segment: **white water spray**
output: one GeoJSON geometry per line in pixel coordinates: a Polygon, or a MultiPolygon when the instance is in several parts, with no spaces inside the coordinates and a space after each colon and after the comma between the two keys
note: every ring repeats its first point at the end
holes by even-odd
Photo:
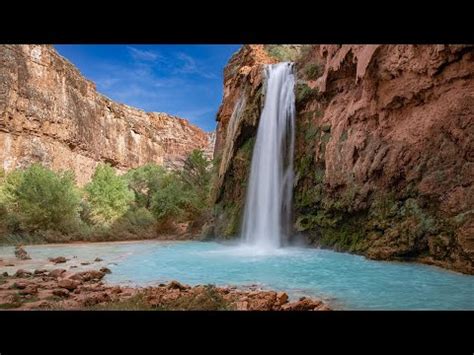
{"type": "Polygon", "coordinates": [[[288,237],[290,229],[290,224],[293,183],[294,121],[295,113],[295,98],[294,93],[295,79],[293,71],[293,63],[286,62],[265,66],[265,101],[258,128],[256,141],[253,153],[242,229],[244,242],[260,249],[268,250],[280,247],[284,239],[288,237]]]}

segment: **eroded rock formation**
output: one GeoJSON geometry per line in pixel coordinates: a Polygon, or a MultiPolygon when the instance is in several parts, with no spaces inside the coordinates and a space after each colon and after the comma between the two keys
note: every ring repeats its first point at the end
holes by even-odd
{"type": "Polygon", "coordinates": [[[52,46],[36,45],[0,45],[0,157],[3,169],[8,170],[25,166],[35,162],[40,162],[53,169],[70,169],[74,171],[79,184],[83,184],[88,181],[98,162],[107,162],[119,170],[125,170],[151,162],[167,166],[176,166],[192,149],[202,149],[208,152],[212,151],[208,134],[190,124],[187,120],[162,113],[147,113],[141,110],[117,103],[98,93],[94,83],[85,79],[73,65],[57,53],[52,46]]]}
{"type": "Polygon", "coordinates": [[[220,163],[215,196],[215,231],[217,235],[228,236],[238,234],[252,149],[262,102],[262,65],[278,61],[293,60],[298,68],[295,169],[294,212],[295,232],[302,232],[312,244],[361,253],[373,258],[415,260],[431,263],[468,273],[474,272],[474,45],[316,45],[312,46],[244,46],[230,61],[225,72],[225,90],[223,102],[219,112],[215,154],[220,163]]]}

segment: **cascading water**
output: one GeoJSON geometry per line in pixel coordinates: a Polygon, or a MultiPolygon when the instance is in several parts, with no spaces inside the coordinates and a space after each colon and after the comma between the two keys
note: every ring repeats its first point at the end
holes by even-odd
{"type": "Polygon", "coordinates": [[[293,63],[284,62],[265,66],[265,101],[258,128],[256,141],[253,153],[242,230],[242,236],[244,242],[260,249],[274,249],[282,246],[282,242],[288,235],[290,228],[290,217],[292,199],[293,181],[294,122],[295,112],[295,98],[294,93],[295,79],[293,67],[293,63]]]}

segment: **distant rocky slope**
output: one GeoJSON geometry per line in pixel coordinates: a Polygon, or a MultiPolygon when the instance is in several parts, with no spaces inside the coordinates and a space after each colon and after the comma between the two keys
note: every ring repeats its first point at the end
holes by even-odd
{"type": "Polygon", "coordinates": [[[241,220],[252,151],[262,104],[263,86],[262,68],[265,64],[290,60],[296,62],[298,81],[296,89],[297,100],[294,207],[294,230],[304,235],[312,244],[363,254],[376,259],[415,260],[438,265],[467,273],[474,272],[474,45],[346,45],[272,46],[246,45],[232,57],[225,70],[224,97],[219,113],[215,152],[219,167],[215,190],[215,234],[224,237],[238,235],[241,220]]]}
{"type": "Polygon", "coordinates": [[[70,169],[74,171],[80,185],[88,181],[98,162],[107,162],[119,170],[125,170],[151,162],[167,166],[176,166],[192,149],[204,149],[210,156],[212,151],[212,137],[186,120],[163,113],[147,113],[141,110],[117,103],[98,93],[94,83],[84,78],[73,65],[57,53],[53,47],[48,45],[0,45],[0,159],[3,169],[8,170],[28,165],[33,162],[40,162],[53,169],[70,169]]]}

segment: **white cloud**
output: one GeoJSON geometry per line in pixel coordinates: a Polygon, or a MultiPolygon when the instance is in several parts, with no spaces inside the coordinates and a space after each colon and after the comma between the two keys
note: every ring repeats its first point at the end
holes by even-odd
{"type": "Polygon", "coordinates": [[[160,55],[157,53],[153,51],[149,50],[144,50],[138,49],[135,47],[128,46],[127,48],[129,51],[133,59],[137,61],[149,61],[153,62],[159,59],[160,55]]]}
{"type": "Polygon", "coordinates": [[[199,67],[194,58],[184,53],[181,52],[176,55],[177,59],[182,62],[182,66],[175,69],[175,73],[192,74],[196,74],[201,76],[205,78],[211,79],[216,78],[216,75],[205,70],[199,67]]]}

